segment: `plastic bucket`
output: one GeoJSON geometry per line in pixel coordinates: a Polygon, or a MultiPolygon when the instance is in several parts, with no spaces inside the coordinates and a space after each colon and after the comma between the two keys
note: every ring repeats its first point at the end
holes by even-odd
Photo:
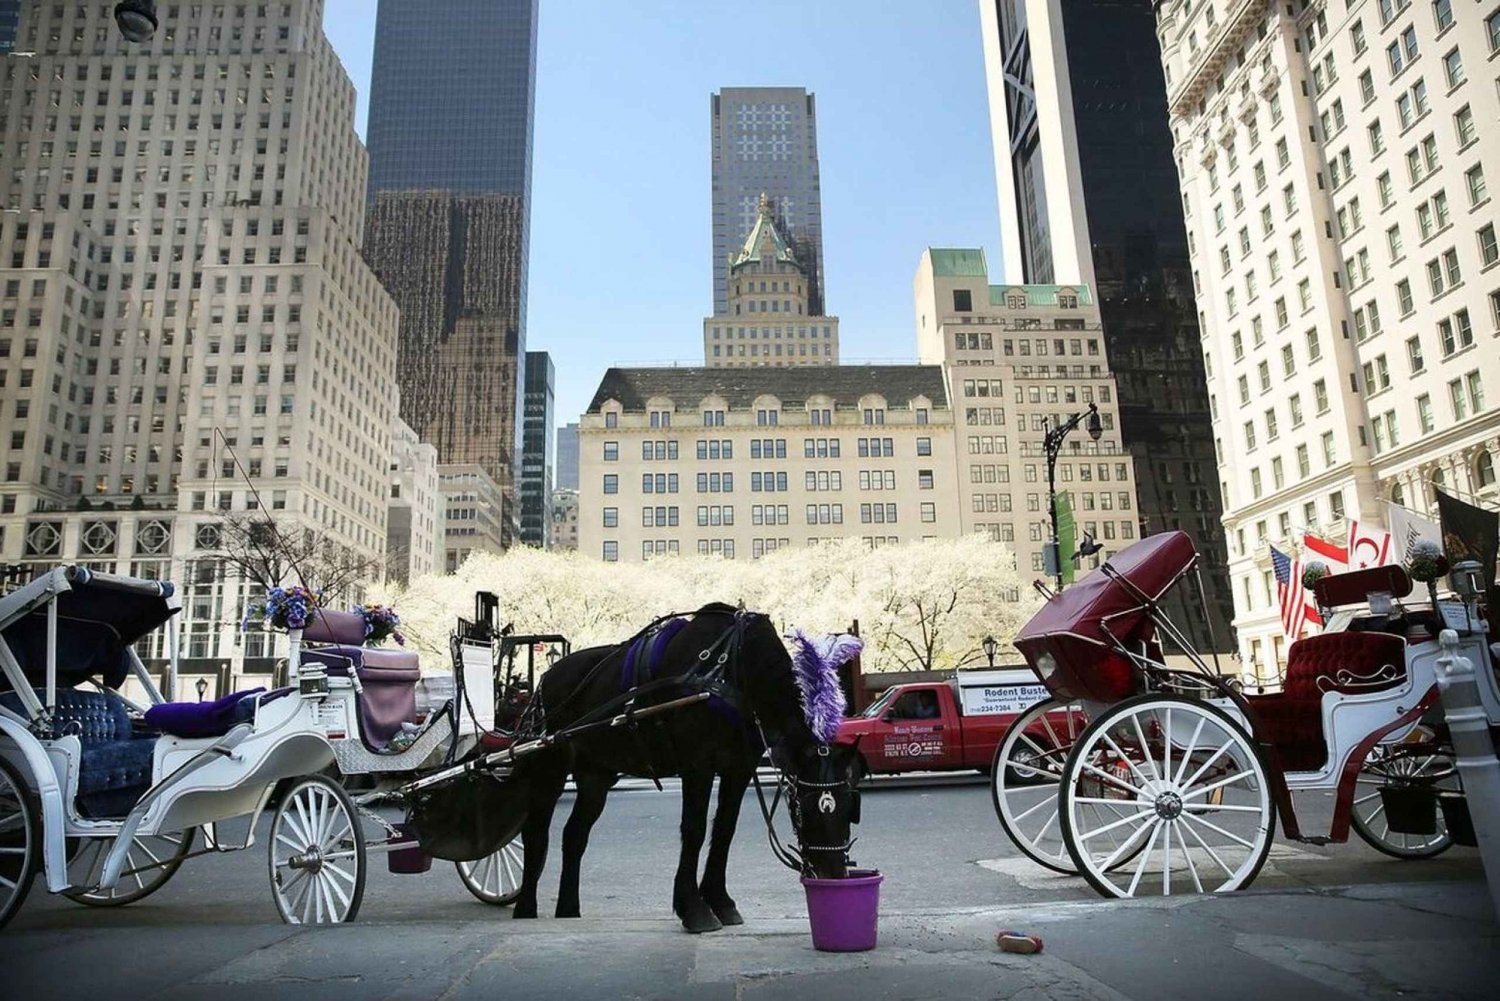
{"type": "Polygon", "coordinates": [[[1385,811],[1385,819],[1392,832],[1414,835],[1432,835],[1436,833],[1437,795],[1430,786],[1384,785],[1378,789],[1385,811]]]}
{"type": "Polygon", "coordinates": [[[819,951],[838,952],[866,951],[876,947],[878,934],[878,912],[880,887],[884,877],[878,870],[851,869],[845,879],[822,879],[803,877],[801,881],[805,891],[813,946],[819,951]]]}
{"type": "Polygon", "coordinates": [[[411,847],[395,849],[387,854],[388,871],[394,874],[419,874],[428,872],[432,865],[432,857],[421,849],[414,833],[407,824],[396,824],[396,828],[400,833],[400,838],[396,843],[405,844],[409,843],[411,847]]]}

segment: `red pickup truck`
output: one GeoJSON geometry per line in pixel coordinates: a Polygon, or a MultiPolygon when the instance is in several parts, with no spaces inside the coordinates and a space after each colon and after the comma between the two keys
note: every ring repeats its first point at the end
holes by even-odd
{"type": "Polygon", "coordinates": [[[973,769],[988,774],[998,745],[1010,723],[1029,707],[1049,695],[1030,668],[1023,668],[959,672],[954,680],[893,686],[859,715],[842,721],[838,738],[847,741],[859,736],[859,748],[871,773],[973,769]]]}

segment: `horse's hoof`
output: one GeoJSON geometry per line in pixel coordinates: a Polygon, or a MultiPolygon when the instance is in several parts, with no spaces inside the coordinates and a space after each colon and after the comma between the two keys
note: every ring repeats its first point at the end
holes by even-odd
{"type": "Polygon", "coordinates": [[[744,924],[744,919],[733,902],[725,904],[711,904],[712,911],[722,926],[736,926],[744,924]]]}
{"type": "Polygon", "coordinates": [[[517,903],[513,908],[512,917],[518,919],[535,919],[538,915],[536,904],[534,903],[527,904],[517,903]]]}
{"type": "Polygon", "coordinates": [[[581,918],[581,913],[579,907],[566,908],[559,906],[555,912],[555,917],[560,919],[577,918],[581,918]]]}
{"type": "Polygon", "coordinates": [[[711,910],[705,907],[700,910],[695,908],[681,920],[686,931],[692,934],[698,934],[720,930],[724,926],[711,910]]]}

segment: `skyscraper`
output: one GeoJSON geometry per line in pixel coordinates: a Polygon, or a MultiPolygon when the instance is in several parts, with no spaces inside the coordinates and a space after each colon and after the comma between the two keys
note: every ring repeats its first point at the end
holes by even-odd
{"type": "Polygon", "coordinates": [[[768,195],[775,210],[778,229],[791,243],[808,281],[808,313],[822,316],[825,306],[821,204],[814,96],[802,88],[780,87],[726,88],[711,96],[712,160],[712,204],[714,315],[728,312],[728,275],[731,256],[740,250],[759,217],[761,194],[768,195]]]}
{"type": "Polygon", "coordinates": [[[1166,99],[1205,335],[1200,348],[1208,379],[1240,650],[1246,679],[1275,679],[1285,650],[1269,546],[1291,551],[1309,531],[1344,546],[1353,519],[1364,528],[1387,525],[1387,500],[1433,515],[1434,486],[1493,508],[1500,500],[1500,355],[1493,332],[1500,328],[1500,242],[1487,178],[1500,178],[1500,94],[1495,85],[1500,16],[1492,4],[1353,2],[1345,6],[1254,4],[1233,8],[1168,0],[1156,8],[1166,99]]]}
{"type": "MultiPolygon", "coordinates": [[[[379,561],[385,549],[396,365],[397,307],[353,248],[364,217],[365,151],[355,131],[355,89],[321,30],[322,0],[289,0],[264,6],[194,5],[191,19],[166,20],[150,42],[136,46],[121,39],[107,5],[28,1],[22,8],[23,35],[57,40],[33,56],[3,59],[30,69],[0,77],[0,105],[14,110],[0,122],[0,192],[6,192],[0,228],[0,559],[39,571],[64,562],[178,582],[182,592],[184,670],[248,688],[224,672],[271,671],[272,634],[235,628],[255,589],[223,562],[233,527],[270,522],[311,551],[325,540],[364,560],[379,561]],[[94,117],[32,114],[75,88],[87,88],[94,117]]],[[[142,653],[160,656],[159,634],[142,653]]]]}
{"type": "Polygon", "coordinates": [[[554,474],[553,420],[554,416],[554,368],[549,353],[541,351],[527,352],[525,373],[523,442],[520,490],[520,521],[521,541],[528,545],[546,547],[549,541],[549,506],[554,474]]]}
{"type": "Polygon", "coordinates": [[[506,545],[518,515],[515,494],[521,450],[531,170],[538,0],[382,0],[378,8],[369,123],[372,204],[365,236],[365,256],[400,305],[401,317],[400,379],[402,416],[423,439],[436,445],[443,465],[479,465],[504,496],[505,510],[496,520],[506,545]]]}
{"type": "Polygon", "coordinates": [[[579,442],[579,423],[573,422],[558,428],[556,435],[556,488],[576,490],[579,488],[579,469],[580,465],[579,442]]]}
{"type": "Polygon", "coordinates": [[[21,0],[0,0],[0,55],[12,51],[15,47],[19,24],[21,0]]]}
{"type": "Polygon", "coordinates": [[[1229,649],[1231,608],[1213,443],[1186,237],[1173,157],[1173,140],[1164,111],[1166,88],[1156,48],[1152,0],[980,0],[1006,277],[1007,283],[1086,284],[1095,290],[1110,367],[1117,381],[1122,439],[1133,460],[1142,534],[1180,528],[1192,536],[1202,560],[1208,604],[1189,613],[1187,627],[1196,646],[1229,649]]]}

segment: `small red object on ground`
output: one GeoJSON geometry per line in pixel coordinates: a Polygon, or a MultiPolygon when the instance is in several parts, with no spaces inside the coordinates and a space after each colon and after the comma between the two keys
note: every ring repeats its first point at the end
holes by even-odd
{"type": "Polygon", "coordinates": [[[1011,930],[1002,930],[997,933],[996,942],[1001,951],[1010,953],[1023,954],[1034,954],[1043,951],[1043,943],[1041,937],[1011,930]]]}

